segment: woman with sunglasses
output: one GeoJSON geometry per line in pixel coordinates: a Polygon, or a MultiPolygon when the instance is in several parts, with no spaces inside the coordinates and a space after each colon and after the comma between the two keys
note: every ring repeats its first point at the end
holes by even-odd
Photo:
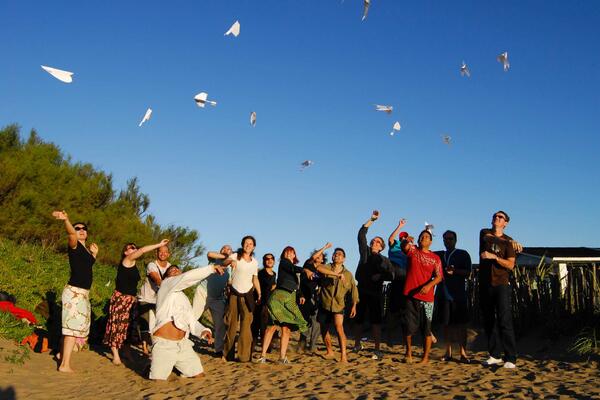
{"type": "Polygon", "coordinates": [[[134,243],[127,243],[124,247],[122,253],[121,261],[118,266],[115,289],[110,300],[109,313],[108,320],[104,337],[104,344],[110,346],[113,357],[112,361],[114,365],[121,365],[121,359],[119,354],[119,350],[122,346],[127,336],[127,332],[130,318],[130,310],[137,300],[136,295],[138,283],[140,279],[140,275],[136,265],[136,260],[144,254],[159,248],[168,244],[170,240],[164,239],[159,243],[138,248],[134,243]]]}
{"type": "Polygon", "coordinates": [[[87,248],[86,243],[88,234],[86,224],[81,222],[71,223],[65,210],[52,212],[53,217],[63,221],[68,235],[68,254],[70,269],[70,278],[62,293],[62,342],[61,351],[56,355],[60,361],[59,372],[74,372],[70,365],[71,356],[77,338],[86,338],[89,334],[91,319],[91,307],[89,299],[89,292],[92,282],[92,267],[95,262],[99,248],[94,242],[87,248]]]}

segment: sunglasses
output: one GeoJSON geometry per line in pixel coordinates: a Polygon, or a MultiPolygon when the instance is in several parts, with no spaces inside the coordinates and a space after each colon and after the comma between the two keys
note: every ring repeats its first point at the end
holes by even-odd
{"type": "Polygon", "coordinates": [[[506,217],[502,215],[498,214],[497,214],[493,216],[495,217],[494,218],[506,220],[506,217]]]}
{"type": "Polygon", "coordinates": [[[137,250],[137,247],[135,246],[129,246],[125,249],[128,250],[137,250]]]}
{"type": "Polygon", "coordinates": [[[73,228],[75,229],[73,230],[78,231],[82,230],[87,232],[87,228],[86,227],[78,226],[73,228]]]}

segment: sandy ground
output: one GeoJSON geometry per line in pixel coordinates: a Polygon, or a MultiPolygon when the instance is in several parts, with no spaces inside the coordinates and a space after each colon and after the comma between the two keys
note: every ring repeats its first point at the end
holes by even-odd
{"type": "MultiPolygon", "coordinates": [[[[14,344],[0,339],[0,399],[171,399],[178,398],[201,399],[268,399],[355,399],[436,398],[454,399],[487,398],[546,398],[551,399],[600,398],[599,362],[568,359],[567,353],[535,338],[519,341],[520,356],[517,370],[483,367],[479,362],[487,358],[482,345],[475,343],[470,347],[481,351],[472,352],[475,362],[471,365],[440,361],[444,351],[438,347],[433,350],[433,359],[427,368],[402,363],[404,346],[381,346],[386,356],[381,360],[371,360],[372,344],[366,344],[366,349],[356,354],[350,353],[348,365],[342,365],[315,355],[289,353],[291,365],[243,363],[226,363],[212,356],[209,348],[199,349],[199,354],[207,376],[199,379],[184,379],[173,373],[167,382],[152,382],[142,376],[147,361],[136,353],[135,361],[125,366],[113,366],[103,348],[74,353],[72,367],[78,371],[74,374],[56,373],[56,365],[50,354],[34,354],[20,367],[4,359],[16,348],[14,344]]],[[[278,356],[274,351],[269,358],[275,362],[278,356]]],[[[420,347],[415,355],[420,356],[420,347]]]]}

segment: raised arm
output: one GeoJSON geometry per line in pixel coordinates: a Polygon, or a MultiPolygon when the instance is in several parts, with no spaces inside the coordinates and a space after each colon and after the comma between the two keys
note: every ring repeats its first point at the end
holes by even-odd
{"type": "Polygon", "coordinates": [[[313,254],[312,258],[313,262],[321,256],[325,251],[326,250],[331,248],[332,246],[333,245],[329,242],[327,242],[323,247],[313,254]]]}
{"type": "Polygon", "coordinates": [[[402,228],[406,223],[406,221],[403,217],[399,222],[398,226],[395,229],[391,234],[388,239],[388,243],[390,247],[393,246],[394,243],[400,232],[402,228]]]}
{"type": "Polygon", "coordinates": [[[207,253],[207,257],[210,263],[211,260],[223,260],[227,258],[227,256],[218,252],[211,251],[207,253]]]}
{"type": "Polygon", "coordinates": [[[65,228],[68,235],[68,244],[71,249],[75,249],[77,246],[77,233],[70,221],[66,212],[67,211],[61,210],[63,211],[53,211],[52,216],[59,220],[64,221],[65,228]]]}
{"type": "Polygon", "coordinates": [[[127,256],[123,260],[123,265],[126,267],[133,267],[134,261],[146,253],[154,250],[163,246],[165,246],[169,243],[169,239],[164,239],[160,242],[152,245],[143,246],[127,256]]]}

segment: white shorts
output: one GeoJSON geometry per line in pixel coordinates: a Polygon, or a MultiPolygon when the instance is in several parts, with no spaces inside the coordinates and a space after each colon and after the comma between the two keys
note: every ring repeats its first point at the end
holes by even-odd
{"type": "Polygon", "coordinates": [[[152,350],[152,360],[150,374],[150,379],[167,380],[174,367],[180,372],[183,377],[193,377],[203,372],[203,368],[199,358],[193,349],[193,344],[189,339],[185,338],[178,341],[166,339],[154,336],[152,350]]]}

